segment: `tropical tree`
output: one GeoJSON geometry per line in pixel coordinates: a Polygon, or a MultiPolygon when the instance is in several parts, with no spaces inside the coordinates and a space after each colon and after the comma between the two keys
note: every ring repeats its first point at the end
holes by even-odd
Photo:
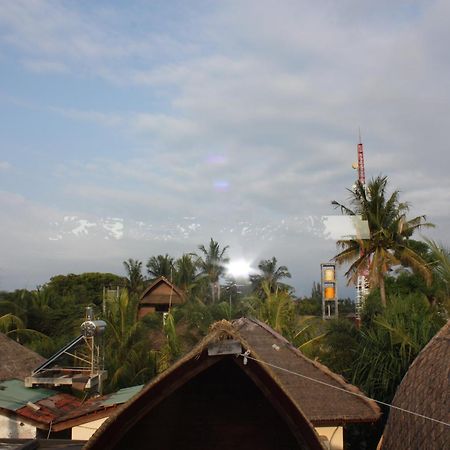
{"type": "Polygon", "coordinates": [[[429,248],[429,253],[431,260],[431,265],[434,273],[450,288],[450,249],[444,247],[432,240],[425,240],[429,248]]]}
{"type": "Polygon", "coordinates": [[[131,258],[126,261],[122,261],[127,274],[127,287],[131,295],[135,294],[139,294],[142,290],[144,285],[144,278],[142,274],[142,262],[131,258]]]}
{"type": "Polygon", "coordinates": [[[230,247],[226,246],[221,249],[219,243],[215,241],[211,238],[207,249],[203,244],[198,247],[202,253],[201,257],[197,255],[197,263],[200,270],[200,274],[209,280],[211,291],[211,299],[213,303],[217,300],[220,300],[220,285],[219,280],[221,275],[225,274],[225,265],[229,260],[225,255],[226,251],[230,247]]]}
{"type": "Polygon", "coordinates": [[[385,275],[393,266],[402,264],[420,273],[427,282],[431,282],[431,272],[425,260],[409,244],[409,240],[415,231],[423,227],[434,226],[427,222],[424,215],[418,216],[412,219],[407,219],[406,215],[409,210],[409,205],[399,201],[399,191],[395,191],[387,198],[387,187],[388,179],[384,176],[378,176],[370,181],[367,187],[358,181],[354,189],[349,191],[351,195],[349,207],[335,201],[331,202],[334,206],[339,207],[344,214],[351,215],[359,215],[368,222],[370,237],[366,239],[353,238],[338,241],[337,246],[342,250],[334,258],[338,264],[351,263],[350,267],[346,273],[349,282],[356,282],[358,275],[368,267],[369,273],[369,280],[371,288],[379,287],[382,305],[386,307],[385,275]]]}
{"type": "Polygon", "coordinates": [[[107,326],[105,340],[105,357],[106,365],[109,375],[106,388],[108,391],[145,382],[157,373],[157,353],[150,349],[147,333],[144,323],[137,318],[137,309],[138,303],[137,299],[130,296],[126,290],[122,290],[118,300],[110,304],[106,317],[107,326]]]}
{"type": "Polygon", "coordinates": [[[362,328],[360,333],[358,345],[353,347],[352,382],[363,388],[368,395],[383,401],[391,401],[397,388],[410,365],[421,350],[437,332],[445,322],[436,309],[431,306],[424,295],[411,294],[406,297],[393,297],[387,306],[381,313],[376,316],[370,325],[362,328]]]}
{"type": "Polygon", "coordinates": [[[289,286],[279,281],[285,278],[291,278],[291,275],[287,267],[284,265],[277,267],[277,261],[276,257],[271,257],[273,259],[261,260],[258,266],[261,274],[250,275],[250,280],[253,287],[253,290],[260,294],[263,294],[262,284],[265,282],[272,293],[279,289],[284,290],[293,289],[289,286]]]}
{"type": "Polygon", "coordinates": [[[174,269],[174,259],[166,253],[165,255],[152,256],[149,260],[146,265],[148,273],[153,280],[161,276],[163,276],[171,281],[174,269]]]}
{"type": "Polygon", "coordinates": [[[25,326],[22,320],[17,316],[11,313],[7,313],[7,314],[0,315],[0,332],[7,334],[12,331],[15,330],[21,329],[25,329],[25,326]]]}
{"type": "Polygon", "coordinates": [[[289,339],[292,339],[295,335],[296,316],[295,311],[295,305],[292,298],[286,290],[276,289],[273,293],[267,281],[263,281],[262,286],[263,296],[255,295],[248,298],[248,314],[256,316],[260,320],[266,323],[272,328],[289,339]]]}
{"type": "Polygon", "coordinates": [[[174,283],[188,295],[194,287],[198,284],[198,268],[196,262],[191,254],[184,254],[176,260],[174,265],[175,269],[174,283]]]}

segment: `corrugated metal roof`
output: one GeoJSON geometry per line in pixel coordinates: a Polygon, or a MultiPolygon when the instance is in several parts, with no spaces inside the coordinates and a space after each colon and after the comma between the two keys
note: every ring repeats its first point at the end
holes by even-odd
{"type": "Polygon", "coordinates": [[[51,390],[38,388],[25,388],[23,381],[17,380],[8,380],[0,382],[0,408],[16,411],[24,406],[29,402],[34,403],[51,396],[55,394],[55,392],[51,390]]]}
{"type": "Polygon", "coordinates": [[[35,410],[26,406],[15,411],[22,417],[25,417],[41,423],[47,423],[60,421],[64,416],[65,414],[75,412],[73,411],[78,411],[82,404],[81,400],[69,394],[53,392],[52,396],[41,400],[36,403],[40,410],[35,410]]]}
{"type": "Polygon", "coordinates": [[[137,385],[139,386],[134,386],[127,388],[122,389],[108,396],[104,396],[107,397],[99,403],[103,406],[112,406],[112,405],[124,403],[134,396],[136,394],[141,391],[144,385],[137,385]]]}

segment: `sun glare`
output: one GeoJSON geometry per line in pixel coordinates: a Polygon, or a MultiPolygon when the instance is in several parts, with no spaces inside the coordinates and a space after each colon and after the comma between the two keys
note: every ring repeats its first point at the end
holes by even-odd
{"type": "Polygon", "coordinates": [[[253,271],[248,261],[241,259],[235,260],[229,262],[227,266],[227,274],[235,278],[247,278],[253,271]]]}

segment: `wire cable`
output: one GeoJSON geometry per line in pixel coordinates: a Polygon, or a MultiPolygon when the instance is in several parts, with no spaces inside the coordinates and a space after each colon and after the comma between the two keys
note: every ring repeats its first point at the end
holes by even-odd
{"type": "Polygon", "coordinates": [[[310,381],[318,383],[343,392],[349,394],[368,400],[371,400],[375,402],[384,406],[404,412],[418,417],[438,423],[445,426],[450,427],[450,423],[444,422],[440,420],[429,417],[422,414],[399,407],[394,405],[371,398],[363,394],[352,392],[347,390],[313,378],[267,362],[258,359],[243,353],[238,355],[245,359],[249,359],[259,363],[264,364],[268,366],[290,374],[304,378],[310,381]]]}

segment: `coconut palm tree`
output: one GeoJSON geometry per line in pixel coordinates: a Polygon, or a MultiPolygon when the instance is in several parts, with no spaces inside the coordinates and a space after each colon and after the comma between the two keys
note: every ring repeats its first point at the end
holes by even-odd
{"type": "Polygon", "coordinates": [[[425,239],[429,249],[429,255],[431,260],[431,264],[433,271],[447,286],[450,290],[450,249],[446,248],[433,240],[425,239]]]}
{"type": "Polygon", "coordinates": [[[229,260],[225,255],[226,251],[230,247],[226,246],[221,249],[219,243],[215,241],[211,238],[208,249],[203,244],[198,247],[203,256],[197,256],[197,263],[200,270],[200,274],[207,278],[209,280],[211,291],[211,297],[213,304],[216,300],[220,300],[220,284],[219,282],[220,276],[224,274],[225,270],[225,265],[229,260]]]}
{"type": "Polygon", "coordinates": [[[174,259],[166,253],[165,255],[152,256],[149,260],[146,265],[148,273],[153,280],[161,276],[165,277],[171,281],[174,268],[174,259]]]}
{"type": "Polygon", "coordinates": [[[266,323],[276,331],[282,334],[289,339],[295,335],[295,305],[292,298],[287,291],[276,289],[273,293],[267,281],[262,281],[262,296],[253,295],[247,299],[248,305],[248,314],[256,316],[260,320],[266,323]]]}
{"type": "Polygon", "coordinates": [[[263,295],[262,283],[266,282],[271,292],[274,292],[278,289],[286,290],[293,289],[289,286],[280,282],[281,279],[286,278],[291,278],[291,275],[287,267],[284,265],[277,267],[277,261],[276,257],[271,257],[273,259],[261,260],[258,266],[261,273],[254,275],[250,275],[250,279],[254,291],[263,295]]]}
{"type": "Polygon", "coordinates": [[[142,291],[144,284],[144,278],[142,274],[142,262],[131,258],[126,261],[122,261],[124,266],[127,274],[127,286],[130,294],[138,294],[142,291]]]}
{"type": "Polygon", "coordinates": [[[387,198],[387,187],[388,179],[384,176],[378,176],[370,181],[367,188],[358,181],[354,189],[349,191],[351,195],[349,207],[335,201],[331,203],[347,215],[361,215],[363,219],[367,220],[371,236],[367,239],[352,238],[338,241],[337,245],[342,251],[333,258],[338,264],[351,263],[350,267],[346,273],[349,282],[356,282],[359,273],[368,267],[369,271],[369,281],[372,288],[379,287],[382,305],[386,307],[386,295],[384,278],[386,273],[395,265],[404,265],[420,273],[428,283],[431,282],[431,272],[423,257],[409,246],[409,239],[419,228],[434,226],[427,222],[424,215],[409,219],[405,216],[409,210],[409,205],[399,201],[399,191],[395,191],[387,198]]]}
{"type": "Polygon", "coordinates": [[[184,254],[174,262],[175,271],[174,278],[174,283],[187,294],[198,284],[198,268],[192,254],[184,254]]]}
{"type": "Polygon", "coordinates": [[[122,290],[118,299],[110,305],[106,317],[107,326],[105,340],[106,345],[105,352],[105,361],[109,376],[106,389],[110,391],[123,387],[145,382],[157,373],[157,354],[150,349],[146,330],[142,321],[137,319],[137,299],[129,296],[127,290],[122,290]]]}

